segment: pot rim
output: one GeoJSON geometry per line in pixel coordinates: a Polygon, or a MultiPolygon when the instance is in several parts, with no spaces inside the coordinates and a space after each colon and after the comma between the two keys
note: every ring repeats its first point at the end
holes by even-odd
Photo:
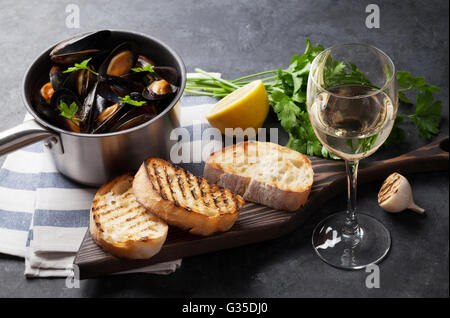
{"type": "MultiPolygon", "coordinates": [[[[27,110],[33,117],[37,121],[46,128],[59,133],[76,136],[91,138],[97,138],[115,136],[130,133],[141,129],[151,124],[171,111],[179,101],[184,92],[184,90],[186,83],[186,67],[180,55],[172,48],[162,41],[146,34],[134,31],[122,29],[108,29],[109,31],[127,33],[140,36],[153,41],[165,48],[175,59],[180,66],[181,74],[181,82],[178,90],[171,102],[165,109],[152,119],[142,124],[122,131],[98,134],[78,133],[62,129],[47,122],[41,118],[27,100],[26,95],[25,83],[31,71],[32,66],[47,52],[56,46],[60,42],[66,40],[64,39],[50,46],[38,55],[29,66],[24,75],[22,81],[22,88],[21,92],[22,102],[24,103],[27,110]]],[[[84,34],[100,31],[101,30],[95,30],[75,34],[75,35],[84,34]]]]}

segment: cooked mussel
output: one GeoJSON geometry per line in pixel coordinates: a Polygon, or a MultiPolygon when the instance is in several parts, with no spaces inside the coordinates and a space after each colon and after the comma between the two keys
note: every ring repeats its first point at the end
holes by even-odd
{"type": "Polygon", "coordinates": [[[62,87],[73,91],[76,92],[81,99],[85,98],[88,92],[93,86],[97,80],[97,76],[85,69],[81,69],[70,73],[69,72],[63,83],[58,87],[62,87]]]}
{"type": "Polygon", "coordinates": [[[87,70],[80,70],[77,72],[76,81],[76,87],[78,95],[82,97],[86,96],[89,90],[96,82],[96,75],[92,73],[87,70]]]}
{"type": "Polygon", "coordinates": [[[107,44],[111,34],[110,30],[104,30],[96,32],[78,35],[61,42],[55,46],[50,53],[50,57],[53,62],[61,64],[72,64],[80,61],[89,56],[92,56],[102,51],[103,47],[107,44]]]}
{"type": "Polygon", "coordinates": [[[178,89],[179,80],[177,70],[172,67],[156,65],[151,58],[141,54],[136,50],[134,42],[111,43],[110,38],[111,32],[106,30],[93,33],[78,35],[56,45],[50,53],[50,57],[53,62],[59,63],[52,66],[48,74],[48,83],[44,82],[34,96],[36,110],[40,116],[48,122],[59,127],[73,132],[90,133],[105,133],[123,130],[139,125],[153,118],[170,102],[170,98],[178,89]]]}
{"type": "Polygon", "coordinates": [[[58,113],[58,118],[57,116],[56,122],[60,122],[62,126],[66,129],[70,131],[77,132],[81,132],[81,130],[78,122],[79,120],[79,113],[82,108],[82,104],[79,100],[75,93],[68,89],[62,88],[56,91],[55,91],[51,99],[51,103],[50,104],[53,109],[58,113]],[[61,111],[61,107],[63,103],[69,108],[74,102],[77,108],[77,112],[72,119],[67,118],[60,115],[61,111]]]}
{"type": "Polygon", "coordinates": [[[148,106],[136,107],[128,108],[121,116],[117,116],[114,125],[110,129],[111,132],[125,130],[139,125],[155,117],[157,113],[155,108],[151,105],[146,105],[148,106]]]}
{"type": "Polygon", "coordinates": [[[142,124],[150,120],[156,116],[154,114],[146,113],[145,113],[135,116],[134,115],[128,119],[121,122],[112,128],[112,131],[120,131],[128,129],[142,124]]]}
{"type": "Polygon", "coordinates": [[[147,99],[150,100],[160,100],[168,97],[171,96],[172,92],[172,87],[166,80],[162,79],[160,80],[154,81],[149,85],[142,91],[142,96],[147,99]]]}
{"type": "Polygon", "coordinates": [[[121,103],[114,103],[114,104],[105,108],[97,117],[96,122],[98,126],[105,122],[107,120],[114,114],[119,110],[120,104],[121,103]]]}
{"type": "MultiPolygon", "coordinates": [[[[152,72],[144,71],[136,71],[132,69],[133,71],[123,76],[135,81],[139,81],[143,83],[147,86],[152,82],[157,79],[157,77],[156,73],[152,72]]],[[[155,67],[156,65],[152,60],[147,57],[143,55],[139,55],[136,62],[135,67],[137,70],[141,69],[145,69],[146,67],[150,65],[150,66],[155,67]]]]}
{"type": "Polygon", "coordinates": [[[99,73],[103,75],[110,75],[118,77],[126,74],[130,72],[131,68],[135,65],[136,61],[136,56],[133,52],[131,44],[127,42],[124,42],[116,47],[108,56],[101,65],[99,69],[99,73]]]}
{"type": "MultiPolygon", "coordinates": [[[[127,78],[109,75],[100,75],[99,80],[109,85],[110,91],[117,95],[122,97],[129,94],[133,92],[141,92],[145,87],[144,85],[138,82],[127,79],[127,78]]],[[[101,95],[111,101],[116,101],[111,96],[107,95],[101,95]]],[[[102,93],[106,93],[106,88],[102,89],[102,93]]]]}
{"type": "MultiPolygon", "coordinates": [[[[150,116],[146,116],[147,120],[152,118],[157,115],[157,111],[153,104],[147,102],[138,107],[130,105],[121,101],[113,104],[107,107],[98,115],[96,119],[94,133],[112,132],[117,130],[120,127],[127,122],[129,126],[133,123],[131,119],[140,115],[145,114],[152,115],[150,116]]],[[[130,98],[136,101],[145,101],[142,96],[138,93],[131,93],[130,98]]],[[[142,120],[145,117],[141,117],[142,120]]]]}
{"type": "Polygon", "coordinates": [[[160,66],[153,66],[153,71],[161,78],[173,85],[178,86],[178,74],[176,69],[172,67],[160,66]]]}
{"type": "Polygon", "coordinates": [[[47,104],[49,104],[54,93],[54,89],[51,83],[49,82],[48,82],[42,86],[40,90],[40,94],[41,98],[43,98],[47,104]]]}
{"type": "Polygon", "coordinates": [[[108,107],[101,113],[98,116],[95,123],[95,127],[92,133],[103,133],[111,131],[111,127],[113,127],[117,121],[131,106],[121,102],[118,102],[108,107]]]}
{"type": "Polygon", "coordinates": [[[68,76],[68,74],[64,72],[60,65],[53,65],[49,72],[49,76],[50,82],[54,90],[59,90],[57,89],[62,88],[64,83],[68,76]]]}
{"type": "Polygon", "coordinates": [[[100,112],[104,110],[109,102],[116,103],[122,102],[120,96],[117,92],[113,90],[109,84],[103,81],[100,81],[97,88],[97,96],[98,94],[97,102],[100,103],[97,108],[102,108],[98,110],[100,111],[100,112]]]}
{"type": "Polygon", "coordinates": [[[149,58],[143,55],[139,55],[136,62],[136,67],[140,67],[143,68],[149,65],[156,66],[156,64],[149,58]]]}

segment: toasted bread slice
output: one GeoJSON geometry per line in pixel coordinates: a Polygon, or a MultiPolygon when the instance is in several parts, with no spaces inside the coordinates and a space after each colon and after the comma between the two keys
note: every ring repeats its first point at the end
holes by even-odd
{"type": "Polygon", "coordinates": [[[96,193],[91,209],[90,216],[90,233],[97,244],[107,251],[116,256],[131,259],[147,259],[158,253],[166,239],[168,229],[168,225],[162,220],[148,211],[137,202],[132,192],[132,186],[133,176],[129,174],[125,174],[116,178],[102,186],[96,193]]]}
{"type": "Polygon", "coordinates": [[[230,146],[212,154],[207,160],[204,170],[204,176],[209,182],[228,188],[233,192],[242,195],[244,199],[277,209],[291,211],[296,211],[306,202],[313,182],[313,172],[310,160],[298,152],[274,143],[265,142],[247,141],[230,146]]]}
{"type": "Polygon", "coordinates": [[[227,189],[208,184],[206,180],[196,176],[159,158],[150,157],[142,164],[133,181],[133,192],[139,203],[171,225],[184,229],[188,229],[190,233],[204,236],[219,232],[227,231],[234,223],[239,215],[239,209],[244,205],[244,200],[239,195],[235,195],[227,189]]]}

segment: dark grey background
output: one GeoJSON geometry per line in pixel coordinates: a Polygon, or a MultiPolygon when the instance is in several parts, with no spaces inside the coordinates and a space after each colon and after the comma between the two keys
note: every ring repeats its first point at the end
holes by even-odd
{"type": "MultiPolygon", "coordinates": [[[[291,56],[304,50],[306,36],[326,47],[343,42],[365,42],[375,45],[390,55],[399,70],[407,70],[444,90],[438,96],[443,102],[444,115],[440,135],[448,135],[448,32],[449,28],[448,1],[336,1],[332,0],[306,1],[167,1],[2,1],[0,8],[0,97],[0,131],[20,123],[25,113],[20,96],[22,77],[27,67],[39,53],[51,45],[75,33],[104,28],[135,30],[160,38],[181,53],[189,72],[196,67],[221,72],[226,79],[288,65],[291,56]],[[79,4],[81,12],[81,28],[77,30],[65,28],[65,6],[69,3],[79,4]],[[381,29],[365,28],[365,8],[370,2],[379,4],[381,11],[381,29]]],[[[63,279],[25,279],[23,260],[0,254],[0,297],[103,296],[126,297],[130,296],[259,297],[449,297],[449,269],[448,172],[409,175],[416,202],[427,210],[425,217],[408,212],[397,215],[386,214],[377,206],[376,197],[380,182],[359,187],[359,208],[383,221],[392,234],[392,251],[381,265],[381,289],[369,289],[364,286],[367,273],[342,271],[322,263],[312,250],[310,241],[313,225],[330,213],[345,208],[345,196],[341,195],[324,205],[307,223],[292,234],[272,241],[186,259],[180,269],[170,276],[132,275],[111,277],[82,281],[80,289],[66,289],[63,279]]],[[[428,142],[418,137],[413,125],[404,124],[409,134],[406,142],[392,149],[378,151],[371,160],[391,157],[414,149],[428,142]]]]}

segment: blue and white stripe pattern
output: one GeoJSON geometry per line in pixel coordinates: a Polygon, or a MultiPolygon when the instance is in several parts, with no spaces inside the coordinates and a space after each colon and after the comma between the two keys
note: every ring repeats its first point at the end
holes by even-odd
{"type": "MultiPolygon", "coordinates": [[[[74,256],[85,234],[89,221],[89,211],[96,189],[83,187],[69,180],[57,172],[51,160],[43,150],[42,143],[37,143],[12,153],[7,157],[0,172],[0,252],[25,258],[25,275],[29,277],[64,277],[70,273],[74,256]]],[[[189,129],[195,129],[199,124],[202,129],[210,127],[204,116],[216,100],[208,97],[190,96],[183,96],[181,102],[181,124],[189,129]]],[[[138,272],[166,274],[173,272],[181,265],[181,260],[158,264],[134,270],[138,272]]],[[[193,145],[202,140],[190,140],[193,145]]]]}

